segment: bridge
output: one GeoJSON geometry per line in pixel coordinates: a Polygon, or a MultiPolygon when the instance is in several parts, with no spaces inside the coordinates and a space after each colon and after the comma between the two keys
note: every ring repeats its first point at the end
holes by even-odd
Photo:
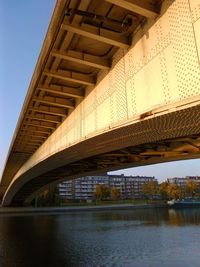
{"type": "Polygon", "coordinates": [[[50,184],[55,183],[93,173],[97,174],[118,169],[183,159],[200,158],[200,4],[198,0],[75,0],[58,0],[35,68],[10,148],[1,181],[0,188],[3,206],[20,206],[28,204],[35,194],[43,190],[50,184]]]}

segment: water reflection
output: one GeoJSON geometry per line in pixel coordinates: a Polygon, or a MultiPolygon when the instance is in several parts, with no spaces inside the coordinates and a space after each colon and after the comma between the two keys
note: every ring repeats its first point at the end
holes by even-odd
{"type": "Polygon", "coordinates": [[[182,266],[199,266],[200,250],[200,233],[199,229],[200,219],[200,209],[182,209],[178,210],[168,209],[139,209],[137,210],[112,211],[100,212],[89,212],[61,214],[55,214],[38,216],[4,216],[0,217],[0,266],[4,267],[21,266],[83,266],[135,266],[139,267],[152,266],[157,267],[182,266]]]}
{"type": "Polygon", "coordinates": [[[191,209],[187,208],[189,209],[176,209],[178,210],[170,209],[168,210],[169,214],[170,225],[171,224],[180,226],[183,225],[199,225],[200,223],[200,209],[196,208],[197,209],[191,209]]]}
{"type": "Polygon", "coordinates": [[[140,224],[145,223],[143,224],[154,225],[159,225],[164,224],[177,225],[179,226],[189,224],[199,225],[200,223],[200,210],[199,208],[189,209],[168,209],[162,208],[164,209],[148,209],[144,210],[138,209],[140,210],[134,210],[133,212],[127,211],[120,212],[114,213],[116,212],[109,213],[111,212],[97,213],[95,215],[97,220],[106,220],[121,221],[119,220],[126,221],[134,221],[134,225],[140,224]]]}
{"type": "Polygon", "coordinates": [[[1,219],[0,217],[0,245],[3,249],[3,251],[0,251],[0,266],[4,267],[19,266],[57,266],[58,263],[62,265],[59,266],[68,266],[66,264],[67,258],[62,256],[62,248],[59,244],[60,240],[59,236],[57,236],[56,231],[57,226],[56,221],[52,220],[52,216],[28,216],[24,217],[20,216],[21,217],[8,217],[1,219]]]}

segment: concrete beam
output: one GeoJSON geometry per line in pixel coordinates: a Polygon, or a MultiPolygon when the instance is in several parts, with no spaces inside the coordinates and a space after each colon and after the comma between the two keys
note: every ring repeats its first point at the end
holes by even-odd
{"type": "Polygon", "coordinates": [[[22,129],[22,133],[26,132],[29,133],[34,134],[32,133],[36,134],[34,133],[39,134],[37,133],[41,134],[44,134],[49,136],[52,132],[51,130],[45,129],[45,130],[41,128],[40,130],[38,127],[30,126],[26,125],[29,127],[27,128],[22,129]]]}
{"type": "Polygon", "coordinates": [[[50,125],[51,124],[47,125],[48,124],[45,125],[40,122],[36,122],[32,121],[33,122],[28,122],[25,124],[29,126],[33,126],[37,127],[37,126],[41,128],[50,129],[55,130],[56,126],[55,125],[53,126],[52,124],[50,125]]]}
{"type": "Polygon", "coordinates": [[[71,100],[60,98],[48,96],[43,96],[45,97],[34,97],[33,99],[34,101],[54,106],[62,107],[72,109],[74,109],[74,102],[71,100]]]}
{"type": "Polygon", "coordinates": [[[33,114],[35,115],[30,115],[25,117],[28,118],[32,120],[35,120],[48,122],[57,123],[55,124],[61,123],[60,117],[52,115],[38,114],[33,114]]]}
{"type": "Polygon", "coordinates": [[[39,113],[44,114],[56,115],[62,117],[66,117],[67,115],[66,110],[65,112],[64,108],[59,107],[55,107],[45,106],[40,105],[39,107],[31,108],[28,110],[34,111],[39,113]]]}
{"type": "Polygon", "coordinates": [[[78,34],[83,36],[86,37],[108,44],[125,49],[128,49],[129,47],[129,43],[127,38],[109,30],[104,29],[93,26],[86,25],[82,25],[74,23],[70,24],[66,19],[61,26],[61,29],[78,34]]]}
{"type": "Polygon", "coordinates": [[[105,1],[123,8],[135,13],[136,13],[145,17],[152,18],[154,18],[159,15],[158,10],[157,12],[156,6],[152,4],[146,0],[105,0],[105,1]]]}
{"type": "Polygon", "coordinates": [[[76,83],[84,85],[94,86],[96,82],[96,80],[92,77],[88,75],[80,73],[69,71],[53,71],[45,70],[44,72],[43,70],[43,75],[44,75],[55,78],[61,79],[67,81],[76,83]]]}
{"type": "Polygon", "coordinates": [[[19,149],[14,151],[13,153],[16,155],[21,157],[22,155],[26,157],[27,160],[29,156],[33,154],[36,150],[38,148],[33,148],[35,149],[30,149],[26,150],[22,149],[24,150],[19,149]]]}
{"type": "Polygon", "coordinates": [[[38,89],[42,91],[50,93],[55,94],[62,96],[68,97],[81,98],[81,99],[84,98],[84,90],[82,88],[78,88],[62,86],[49,86],[51,87],[45,86],[40,86],[36,89],[38,89]]]}
{"type": "Polygon", "coordinates": [[[24,150],[24,148],[33,149],[34,149],[38,148],[39,144],[31,144],[25,143],[27,144],[16,144],[15,148],[18,150],[21,149],[19,150],[24,150]]]}
{"type": "Polygon", "coordinates": [[[82,53],[77,51],[69,50],[67,52],[63,50],[58,50],[54,49],[51,53],[52,56],[60,58],[66,60],[89,66],[100,69],[108,69],[110,68],[110,64],[108,60],[92,55],[86,53],[82,53]]]}
{"type": "Polygon", "coordinates": [[[36,136],[32,134],[28,135],[20,135],[18,139],[17,138],[18,142],[20,140],[30,140],[28,141],[33,140],[39,141],[44,140],[48,137],[40,136],[36,136]]]}
{"type": "Polygon", "coordinates": [[[40,145],[44,142],[43,141],[39,140],[33,140],[29,139],[31,140],[25,139],[26,140],[22,139],[24,140],[20,140],[16,142],[16,145],[28,145],[26,144],[31,145],[40,145]]]}
{"type": "Polygon", "coordinates": [[[19,136],[19,138],[26,138],[26,137],[30,138],[28,137],[33,138],[38,138],[45,139],[47,138],[49,134],[40,134],[42,133],[38,134],[40,133],[35,133],[31,131],[28,131],[22,130],[22,132],[19,136]]]}

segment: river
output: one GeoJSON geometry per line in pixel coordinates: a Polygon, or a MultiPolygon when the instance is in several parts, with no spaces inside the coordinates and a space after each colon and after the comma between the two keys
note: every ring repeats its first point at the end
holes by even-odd
{"type": "Polygon", "coordinates": [[[88,267],[92,266],[96,267],[105,266],[142,267],[200,267],[200,209],[183,209],[177,210],[169,209],[139,209],[137,210],[74,212],[62,214],[54,214],[4,215],[0,215],[0,267],[28,267],[75,266],[88,267]]]}

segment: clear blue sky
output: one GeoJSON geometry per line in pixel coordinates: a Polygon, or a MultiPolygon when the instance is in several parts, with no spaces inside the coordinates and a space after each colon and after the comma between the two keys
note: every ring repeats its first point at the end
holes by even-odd
{"type": "Polygon", "coordinates": [[[55,4],[55,0],[0,0],[0,127],[0,174],[2,171],[3,167],[14,131],[32,75],[34,70],[39,53],[46,33],[53,10],[55,4]]]}
{"type": "MultiPolygon", "coordinates": [[[[49,23],[55,3],[55,0],[0,0],[0,127],[0,174],[2,171],[12,137],[22,106],[35,66],[49,23]]],[[[190,161],[175,162],[135,168],[127,170],[120,171],[117,173],[124,173],[128,175],[151,175],[162,180],[168,177],[191,175],[200,175],[200,160],[188,160],[190,161]]]]}

